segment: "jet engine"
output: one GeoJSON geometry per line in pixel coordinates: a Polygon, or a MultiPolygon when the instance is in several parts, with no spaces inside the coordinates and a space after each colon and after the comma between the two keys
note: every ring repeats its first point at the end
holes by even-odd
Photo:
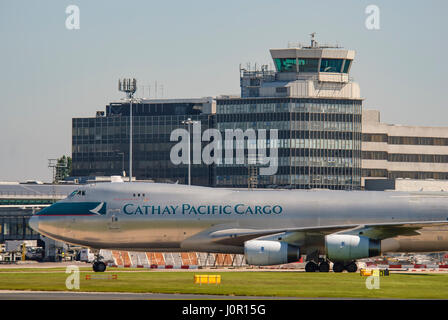
{"type": "Polygon", "coordinates": [[[348,261],[381,255],[381,241],[368,238],[368,237],[352,235],[333,234],[325,236],[325,245],[327,257],[333,261],[348,261]]]}
{"type": "Polygon", "coordinates": [[[298,247],[289,244],[285,242],[268,240],[251,240],[245,242],[244,247],[244,252],[247,263],[251,265],[272,265],[288,263],[293,262],[300,260],[300,251],[298,247]]]}

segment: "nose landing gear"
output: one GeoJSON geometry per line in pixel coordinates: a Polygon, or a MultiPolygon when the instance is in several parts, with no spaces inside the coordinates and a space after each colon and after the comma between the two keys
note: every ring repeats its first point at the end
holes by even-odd
{"type": "Polygon", "coordinates": [[[100,261],[94,261],[93,266],[93,271],[96,272],[104,272],[106,269],[106,264],[104,262],[100,261]]]}
{"type": "Polygon", "coordinates": [[[93,271],[96,272],[103,272],[106,270],[107,266],[103,261],[101,261],[104,257],[100,255],[100,250],[92,250],[95,256],[95,260],[93,262],[93,271]]]}

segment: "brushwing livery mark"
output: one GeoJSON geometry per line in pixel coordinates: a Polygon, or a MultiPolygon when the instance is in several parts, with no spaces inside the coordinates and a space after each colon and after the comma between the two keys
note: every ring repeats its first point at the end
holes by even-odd
{"type": "Polygon", "coordinates": [[[105,214],[105,210],[102,210],[105,203],[103,202],[101,202],[98,206],[93,209],[89,210],[90,212],[95,214],[98,215],[103,215],[105,214]]]}

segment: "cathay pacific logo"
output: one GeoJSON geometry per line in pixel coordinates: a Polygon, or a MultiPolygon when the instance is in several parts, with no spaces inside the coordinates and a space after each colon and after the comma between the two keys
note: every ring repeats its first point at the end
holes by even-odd
{"type": "Polygon", "coordinates": [[[90,212],[95,214],[98,215],[104,215],[106,212],[105,207],[105,203],[103,202],[101,202],[97,207],[91,210],[89,210],[90,212]]]}

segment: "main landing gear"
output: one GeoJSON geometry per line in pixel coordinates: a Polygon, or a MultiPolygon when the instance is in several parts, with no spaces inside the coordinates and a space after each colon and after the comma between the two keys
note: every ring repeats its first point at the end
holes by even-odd
{"type": "Polygon", "coordinates": [[[102,261],[100,261],[104,258],[99,254],[99,250],[94,250],[95,259],[93,262],[93,271],[96,272],[103,272],[106,270],[107,264],[102,261]]]}
{"type": "Polygon", "coordinates": [[[325,261],[326,260],[319,259],[322,260],[319,264],[313,261],[310,261],[306,264],[305,269],[306,272],[317,272],[315,271],[324,272],[329,272],[330,268],[329,262],[325,261]]]}
{"type": "MultiPolygon", "coordinates": [[[[305,269],[306,272],[317,272],[315,271],[324,272],[329,272],[330,270],[330,266],[329,261],[323,260],[322,258],[319,264],[314,261],[310,261],[306,264],[305,269]]],[[[342,262],[335,262],[333,265],[333,272],[339,273],[344,271],[345,270],[348,272],[352,273],[357,271],[357,266],[355,262],[356,261],[349,262],[351,263],[346,264],[342,262]]]]}
{"type": "Polygon", "coordinates": [[[345,265],[343,262],[335,262],[333,266],[333,271],[339,273],[344,271],[345,270],[348,272],[352,273],[357,271],[357,266],[355,262],[356,261],[353,261],[345,265]]]}

